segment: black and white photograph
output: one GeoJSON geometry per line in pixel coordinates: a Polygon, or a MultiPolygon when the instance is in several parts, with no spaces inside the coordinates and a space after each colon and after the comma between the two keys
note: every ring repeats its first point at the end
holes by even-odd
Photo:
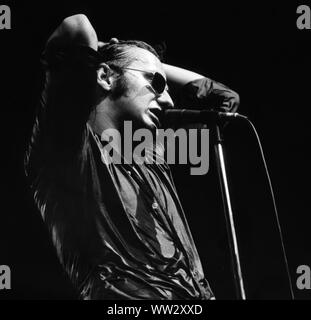
{"type": "Polygon", "coordinates": [[[141,318],[174,313],[196,319],[219,301],[256,300],[311,300],[310,170],[311,18],[311,2],[252,2],[190,1],[171,3],[167,1],[121,2],[103,0],[66,2],[4,1],[0,4],[0,40],[1,171],[0,260],[0,300],[105,300],[103,316],[120,319],[130,317],[141,318]]]}

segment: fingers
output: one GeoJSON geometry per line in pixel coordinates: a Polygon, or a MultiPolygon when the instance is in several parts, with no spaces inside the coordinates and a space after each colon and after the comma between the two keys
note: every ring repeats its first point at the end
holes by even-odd
{"type": "Polygon", "coordinates": [[[103,46],[107,44],[107,43],[100,41],[98,41],[98,48],[102,48],[103,46]]]}
{"type": "Polygon", "coordinates": [[[115,44],[119,43],[119,40],[116,38],[111,38],[109,41],[109,42],[98,41],[98,48],[101,48],[105,46],[106,45],[111,44],[115,44]]]}
{"type": "Polygon", "coordinates": [[[119,43],[119,40],[116,38],[111,38],[109,42],[111,44],[115,44],[119,43]]]}

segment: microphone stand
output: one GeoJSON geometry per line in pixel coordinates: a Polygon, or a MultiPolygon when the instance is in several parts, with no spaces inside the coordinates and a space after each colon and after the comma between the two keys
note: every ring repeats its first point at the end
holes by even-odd
{"type": "Polygon", "coordinates": [[[222,119],[239,118],[247,119],[248,118],[237,113],[223,112],[219,112],[206,109],[202,110],[195,110],[193,108],[189,109],[166,110],[165,113],[164,123],[170,124],[170,122],[179,124],[186,123],[205,123],[209,125],[214,135],[216,160],[221,191],[227,231],[229,242],[229,246],[232,266],[237,296],[238,299],[246,300],[245,292],[241,268],[236,234],[230,197],[227,177],[224,157],[222,136],[219,124],[222,119]]]}
{"type": "Polygon", "coordinates": [[[222,196],[222,199],[225,217],[227,233],[228,234],[230,254],[237,296],[237,298],[242,300],[246,300],[246,298],[240,262],[239,253],[236,234],[231,203],[229,190],[226,170],[224,157],[223,146],[223,141],[219,125],[215,119],[211,127],[212,132],[214,132],[215,142],[215,153],[219,179],[222,196]]]}

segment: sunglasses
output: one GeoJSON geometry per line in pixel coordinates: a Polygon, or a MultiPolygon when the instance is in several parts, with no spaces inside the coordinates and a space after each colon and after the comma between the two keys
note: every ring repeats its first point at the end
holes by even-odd
{"type": "Polygon", "coordinates": [[[138,69],[125,67],[123,69],[138,71],[143,73],[148,77],[149,77],[148,81],[149,81],[152,88],[157,95],[161,95],[167,88],[167,83],[165,78],[158,72],[152,72],[138,69]]]}

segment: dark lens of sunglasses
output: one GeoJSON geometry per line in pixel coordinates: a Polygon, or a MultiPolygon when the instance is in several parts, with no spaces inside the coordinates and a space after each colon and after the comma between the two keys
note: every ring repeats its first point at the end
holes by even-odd
{"type": "Polygon", "coordinates": [[[166,85],[166,81],[164,77],[159,73],[155,73],[152,82],[152,86],[154,89],[158,94],[162,94],[165,89],[166,85]]]}

